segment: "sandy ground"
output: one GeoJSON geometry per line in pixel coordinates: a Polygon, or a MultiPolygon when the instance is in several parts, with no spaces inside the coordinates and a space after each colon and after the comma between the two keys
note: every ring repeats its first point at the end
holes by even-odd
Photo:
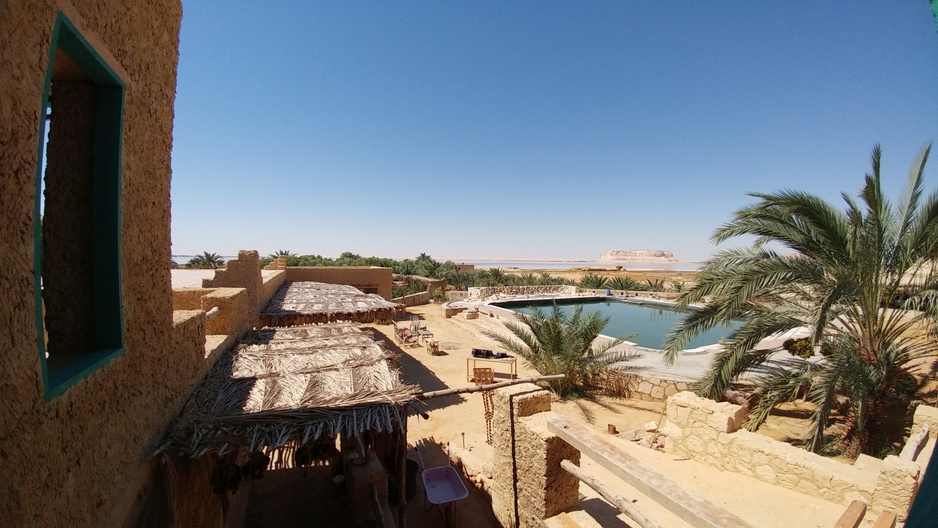
{"type": "MultiPolygon", "coordinates": [[[[640,428],[647,422],[663,420],[663,405],[625,399],[615,400],[605,399],[599,405],[588,402],[554,402],[553,410],[567,415],[618,445],[624,450],[695,492],[758,527],[831,527],[846,508],[846,504],[835,504],[733,473],[720,471],[705,465],[646,448],[605,434],[607,424],[614,424],[620,432],[640,428]]],[[[412,444],[420,444],[427,466],[446,464],[446,445],[464,463],[473,480],[485,486],[491,473],[491,448],[486,442],[486,427],[482,395],[475,393],[435,399],[428,402],[429,421],[416,416],[410,419],[408,437],[412,444]]],[[[441,343],[442,355],[430,356],[423,347],[402,349],[401,367],[406,381],[419,384],[424,391],[470,386],[466,376],[466,360],[472,348],[497,348],[493,341],[482,334],[482,329],[501,331],[499,320],[485,317],[470,321],[460,316],[449,319],[443,318],[441,305],[427,305],[409,308],[408,315],[419,316],[421,325],[427,327],[441,343]]],[[[581,485],[581,507],[569,513],[582,526],[632,526],[627,518],[601,499],[585,485],[581,485]]],[[[582,465],[636,504],[649,517],[668,527],[683,527],[687,524],[584,457],[582,465]]],[[[495,522],[481,493],[460,504],[458,519],[461,526],[490,526],[495,522]]],[[[377,337],[385,339],[391,348],[396,348],[391,325],[373,325],[377,337]]],[[[529,366],[519,360],[518,373],[521,377],[537,375],[529,366]]],[[[416,526],[425,521],[435,525],[442,522],[425,519],[412,522],[416,526]]],[[[501,369],[497,378],[507,378],[507,370],[501,369]]],[[[406,317],[400,324],[410,324],[406,317]]]]}

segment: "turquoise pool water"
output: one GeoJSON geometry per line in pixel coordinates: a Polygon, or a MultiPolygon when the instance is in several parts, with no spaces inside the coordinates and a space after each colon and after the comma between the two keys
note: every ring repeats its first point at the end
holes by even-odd
{"type": "MultiPolygon", "coordinates": [[[[558,302],[559,307],[566,313],[570,313],[578,304],[584,307],[584,315],[592,311],[598,311],[604,317],[609,317],[610,321],[604,329],[603,334],[615,337],[624,337],[630,334],[637,334],[627,340],[646,348],[661,349],[664,338],[671,327],[683,317],[684,313],[659,306],[634,304],[609,300],[593,300],[558,302]]],[[[721,338],[726,337],[740,324],[734,323],[733,325],[714,328],[697,336],[686,345],[686,349],[715,344],[721,338]]],[[[493,303],[501,307],[515,311],[529,314],[533,311],[530,301],[515,301],[516,302],[493,303]]],[[[552,309],[552,301],[537,303],[544,312],[552,309]]]]}

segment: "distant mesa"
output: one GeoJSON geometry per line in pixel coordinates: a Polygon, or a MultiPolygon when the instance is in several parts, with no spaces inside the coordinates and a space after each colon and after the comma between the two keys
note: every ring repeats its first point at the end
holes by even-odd
{"type": "Polygon", "coordinates": [[[602,262],[676,262],[677,260],[670,251],[660,250],[613,250],[602,253],[598,260],[602,262]]]}

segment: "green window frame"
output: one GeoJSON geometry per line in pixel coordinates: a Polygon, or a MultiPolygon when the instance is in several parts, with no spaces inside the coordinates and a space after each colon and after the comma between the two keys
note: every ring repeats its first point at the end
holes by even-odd
{"type": "Polygon", "coordinates": [[[61,10],[56,16],[43,93],[37,166],[34,236],[34,263],[36,312],[39,352],[46,399],[50,400],[62,394],[72,386],[123,353],[125,344],[122,296],[121,261],[121,163],[125,83],[61,10]],[[91,277],[93,293],[88,299],[93,307],[93,346],[62,365],[50,366],[47,356],[42,284],[43,256],[43,235],[42,231],[44,162],[48,122],[47,117],[54,109],[55,101],[50,99],[56,56],[62,52],[84,77],[84,81],[94,84],[94,138],[82,138],[82,149],[93,149],[90,218],[83,218],[91,225],[91,277]]]}

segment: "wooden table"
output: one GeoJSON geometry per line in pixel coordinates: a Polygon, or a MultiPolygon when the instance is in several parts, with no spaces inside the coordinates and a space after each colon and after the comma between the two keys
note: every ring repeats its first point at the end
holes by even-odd
{"type": "Polygon", "coordinates": [[[419,339],[423,339],[424,341],[428,338],[432,338],[434,334],[430,331],[424,328],[421,328],[417,330],[418,337],[419,339]]]}
{"type": "Polygon", "coordinates": [[[487,362],[499,364],[507,364],[509,367],[509,373],[510,379],[515,379],[517,376],[517,358],[514,356],[499,359],[493,358],[479,358],[471,356],[467,358],[467,381],[473,382],[473,372],[477,365],[477,362],[487,362]]]}

